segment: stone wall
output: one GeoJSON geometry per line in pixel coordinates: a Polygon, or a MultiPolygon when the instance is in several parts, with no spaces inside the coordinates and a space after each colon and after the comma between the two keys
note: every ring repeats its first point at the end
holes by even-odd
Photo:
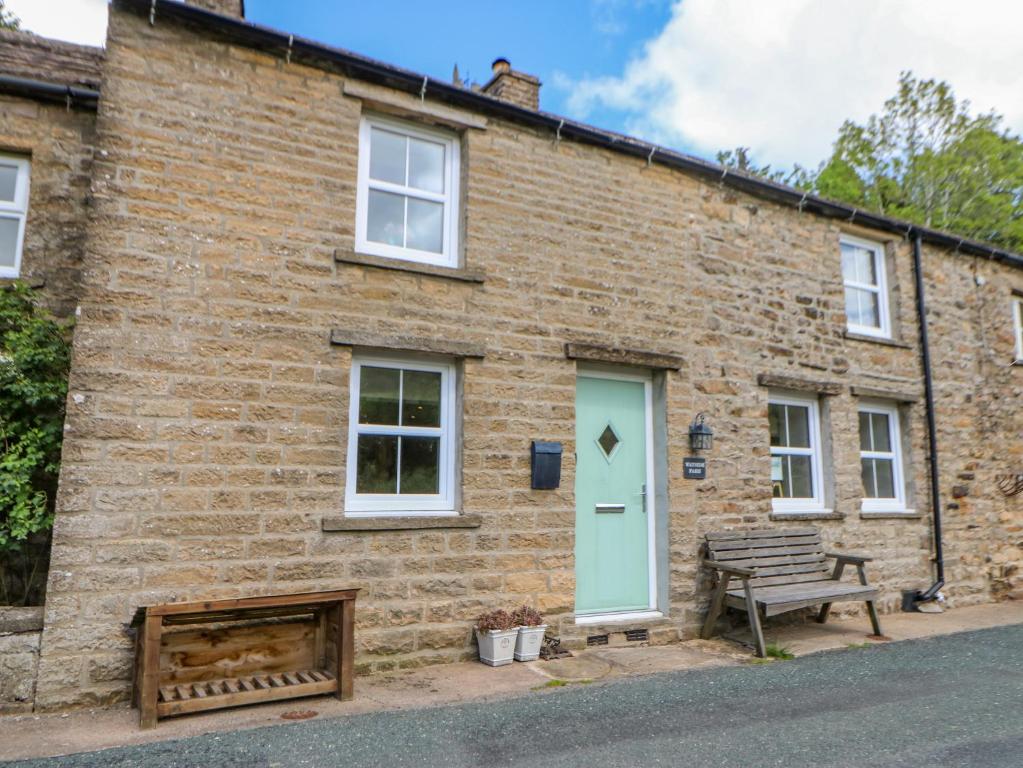
{"type": "Polygon", "coordinates": [[[49,39],[27,32],[0,29],[0,58],[3,62],[3,75],[61,84],[98,88],[101,78],[103,51],[99,48],[49,39]]]}
{"type": "Polygon", "coordinates": [[[13,714],[32,711],[33,706],[42,626],[42,608],[10,608],[0,607],[0,714],[13,714]]]}
{"type": "MultiPolygon", "coordinates": [[[[25,156],[31,159],[30,195],[20,277],[39,288],[49,307],[59,315],[68,316],[75,311],[83,267],[83,252],[94,147],[95,112],[63,105],[39,102],[30,99],[0,94],[0,152],[25,156]]],[[[49,54],[49,49],[41,44],[35,56],[16,59],[15,63],[33,64],[34,69],[18,70],[20,76],[42,79],[53,74],[50,68],[36,66],[49,54]]],[[[21,50],[21,34],[16,44],[10,40],[12,33],[0,33],[0,54],[7,63],[7,51],[21,50]]],[[[79,80],[79,72],[72,66],[62,72],[66,79],[79,80]]],[[[90,85],[93,70],[89,68],[90,85]]]]}
{"type": "MultiPolygon", "coordinates": [[[[120,702],[128,697],[131,640],[124,627],[137,605],[176,600],[359,586],[357,648],[360,671],[471,657],[470,622],[485,608],[530,601],[550,615],[560,633],[578,642],[587,631],[573,623],[574,405],[576,362],[565,357],[565,342],[585,342],[679,355],[683,368],[665,374],[670,617],[655,628],[661,638],[693,634],[706,604],[708,583],[695,566],[702,533],[723,527],[782,525],[771,514],[765,375],[823,382],[832,394],[823,397],[835,513],[818,521],[829,546],[872,553],[884,611],[897,609],[901,589],[926,587],[932,580],[926,441],[910,244],[755,199],[666,168],[493,119],[463,136],[464,261],[483,283],[378,268],[353,257],[359,99],[345,96],[341,77],[124,13],[113,8],[108,51],[81,317],[78,324],[39,683],[41,707],[120,702]],[[472,342],[486,353],[463,364],[462,510],[480,517],[478,529],[324,532],[320,522],[343,511],[350,348],[329,344],[332,329],[472,342]],[[905,395],[914,518],[865,519],[861,515],[856,388],[905,395]],[[896,339],[892,345],[846,337],[838,238],[846,230],[889,241],[896,339]],[[566,445],[561,490],[529,490],[529,440],[560,440],[566,445]],[[682,479],[688,424],[697,411],[706,411],[717,436],[703,483],[682,479]]],[[[1020,502],[999,498],[988,478],[1018,457],[1020,368],[996,367],[1011,350],[999,310],[1014,287],[1023,291],[1023,272],[927,248],[926,261],[939,392],[943,493],[964,482],[970,490],[949,513],[949,594],[956,603],[985,601],[1018,590],[1009,561],[1018,561],[1020,502]]]]}

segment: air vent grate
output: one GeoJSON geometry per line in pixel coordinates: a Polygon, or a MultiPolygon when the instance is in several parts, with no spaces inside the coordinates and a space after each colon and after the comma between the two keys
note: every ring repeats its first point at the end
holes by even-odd
{"type": "Polygon", "coordinates": [[[625,632],[626,640],[629,642],[644,642],[648,641],[648,629],[637,629],[635,630],[629,630],[625,632]]]}
{"type": "Polygon", "coordinates": [[[597,646],[608,645],[609,639],[608,634],[604,634],[600,635],[587,636],[587,646],[597,646]]]}

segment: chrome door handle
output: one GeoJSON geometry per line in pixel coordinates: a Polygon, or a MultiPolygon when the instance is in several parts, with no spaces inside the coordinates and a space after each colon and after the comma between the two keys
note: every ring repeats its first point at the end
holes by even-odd
{"type": "Polygon", "coordinates": [[[642,499],[642,509],[645,515],[647,508],[647,487],[645,483],[641,487],[640,495],[642,499]]]}

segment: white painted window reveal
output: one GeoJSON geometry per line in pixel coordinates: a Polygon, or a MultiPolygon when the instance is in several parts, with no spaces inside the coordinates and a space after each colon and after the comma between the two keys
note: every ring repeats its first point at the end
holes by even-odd
{"type": "Polygon", "coordinates": [[[773,508],[776,513],[825,512],[824,506],[819,402],[816,397],[806,397],[771,394],[769,398],[769,417],[773,508]]]}
{"type": "Polygon", "coordinates": [[[458,267],[458,218],[459,142],[456,134],[383,117],[364,116],[360,126],[356,223],[356,250],[362,253],[449,267],[458,267]]]}
{"type": "Polygon", "coordinates": [[[380,357],[356,357],[352,364],[345,512],[350,516],[455,514],[454,492],[456,425],[455,407],[456,393],[454,364],[380,357]]]}
{"type": "Polygon", "coordinates": [[[861,473],[864,495],[861,508],[865,512],[897,512],[906,511],[905,485],[898,408],[895,404],[860,404],[859,419],[861,473]]]}
{"type": "Polygon", "coordinates": [[[0,278],[14,278],[19,276],[20,272],[29,196],[30,161],[23,157],[0,154],[0,278]]]}
{"type": "Polygon", "coordinates": [[[884,247],[882,244],[849,236],[843,236],[840,241],[842,269],[844,284],[847,325],[850,332],[882,338],[892,338],[884,247]]]}

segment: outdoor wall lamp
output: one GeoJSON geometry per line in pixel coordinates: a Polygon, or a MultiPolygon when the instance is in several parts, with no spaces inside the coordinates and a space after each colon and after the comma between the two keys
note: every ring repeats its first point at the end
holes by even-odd
{"type": "Polygon", "coordinates": [[[690,445],[693,451],[706,451],[711,449],[713,441],[713,431],[705,422],[705,415],[701,411],[694,419],[689,428],[689,435],[690,445]]]}

